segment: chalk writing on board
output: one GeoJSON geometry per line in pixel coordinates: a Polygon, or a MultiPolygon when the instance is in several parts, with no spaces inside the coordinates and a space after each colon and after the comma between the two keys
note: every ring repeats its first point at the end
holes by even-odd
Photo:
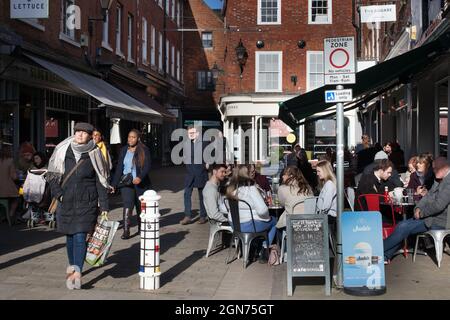
{"type": "Polygon", "coordinates": [[[323,272],[324,270],[325,257],[324,252],[324,239],[323,220],[317,219],[306,219],[304,220],[298,220],[292,221],[292,229],[293,235],[292,240],[292,270],[295,272],[323,272]]]}

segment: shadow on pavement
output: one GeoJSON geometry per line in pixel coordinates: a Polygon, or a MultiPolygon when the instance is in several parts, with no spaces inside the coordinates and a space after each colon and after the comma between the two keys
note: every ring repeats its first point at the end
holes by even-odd
{"type": "Polygon", "coordinates": [[[161,287],[169,283],[179,275],[189,268],[190,267],[196,262],[204,257],[205,253],[205,250],[196,250],[198,251],[194,251],[191,255],[187,257],[182,261],[177,264],[168,270],[162,273],[161,278],[161,287]]]}
{"type": "MultiPolygon", "coordinates": [[[[114,265],[111,269],[105,270],[102,274],[86,283],[82,285],[84,289],[92,289],[96,283],[108,277],[117,278],[127,278],[137,274],[139,269],[140,261],[140,242],[136,242],[130,247],[116,252],[116,253],[108,258],[105,266],[114,265]]],[[[160,253],[161,255],[171,248],[175,246],[180,242],[185,239],[185,237],[188,232],[184,231],[161,235],[160,240],[161,245],[160,253]]],[[[83,277],[96,270],[96,268],[92,268],[83,273],[83,277]]]]}
{"type": "Polygon", "coordinates": [[[0,270],[7,268],[12,266],[35,258],[58,250],[66,247],[66,245],[64,244],[57,244],[53,246],[43,249],[39,251],[22,256],[19,257],[0,264],[0,270]]]}
{"type": "Polygon", "coordinates": [[[45,226],[41,226],[32,229],[28,229],[24,223],[20,225],[16,225],[10,228],[6,225],[0,225],[0,256],[8,253],[13,252],[32,246],[36,245],[62,237],[64,236],[56,232],[57,231],[51,230],[45,226]]]}

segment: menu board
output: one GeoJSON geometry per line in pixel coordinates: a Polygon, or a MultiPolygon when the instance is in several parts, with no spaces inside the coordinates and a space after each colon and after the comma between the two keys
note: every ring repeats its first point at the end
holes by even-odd
{"type": "Polygon", "coordinates": [[[322,276],[326,277],[326,294],[331,295],[330,282],[330,278],[328,232],[328,216],[319,214],[303,214],[299,215],[287,215],[287,229],[288,275],[288,295],[292,295],[292,277],[315,277],[322,276]]]}

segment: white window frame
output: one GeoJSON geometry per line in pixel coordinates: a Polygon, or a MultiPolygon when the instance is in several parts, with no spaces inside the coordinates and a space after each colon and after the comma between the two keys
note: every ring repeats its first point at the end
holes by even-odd
{"type": "MultiPolygon", "coordinates": [[[[323,65],[323,56],[324,52],[322,51],[307,51],[306,70],[306,82],[307,92],[308,92],[317,88],[319,87],[313,87],[311,86],[310,71],[310,60],[312,55],[322,54],[322,58],[321,60],[323,65]]],[[[323,80],[323,86],[324,84],[324,78],[323,80]]],[[[324,71],[322,74],[323,74],[324,77],[324,71]]],[[[324,69],[324,64],[323,67],[324,69]]],[[[314,73],[317,74],[319,73],[314,73]]]]}
{"type": "Polygon", "coordinates": [[[182,14],[181,9],[181,1],[179,0],[177,2],[177,25],[180,26],[181,26],[181,18],[182,14]]]}
{"type": "Polygon", "coordinates": [[[169,0],[165,0],[166,4],[165,2],[165,11],[167,16],[170,16],[170,8],[169,4],[170,6],[169,0]]]}
{"type": "Polygon", "coordinates": [[[166,39],[166,47],[165,54],[166,54],[165,56],[166,66],[165,70],[166,74],[169,74],[170,70],[169,60],[170,50],[170,43],[168,39],[166,39]]]}
{"type": "Polygon", "coordinates": [[[123,8],[119,3],[116,8],[116,50],[116,54],[122,57],[124,56],[121,49],[122,28],[123,8]]]}
{"type": "Polygon", "coordinates": [[[159,38],[158,55],[158,68],[161,73],[164,69],[163,68],[163,54],[162,56],[163,50],[163,36],[161,32],[159,32],[159,38]]]}
{"type": "Polygon", "coordinates": [[[25,19],[18,19],[18,20],[35,28],[41,31],[45,32],[45,26],[39,23],[39,19],[35,18],[29,18],[25,19]]]}
{"type": "Polygon", "coordinates": [[[282,78],[283,68],[283,55],[282,51],[258,51],[260,52],[255,52],[255,91],[258,92],[282,92],[283,88],[282,82],[283,76],[282,78]],[[259,86],[259,80],[258,76],[259,72],[259,68],[260,56],[265,55],[272,55],[276,53],[279,57],[278,76],[278,88],[276,89],[260,89],[259,86]]]}
{"type": "Polygon", "coordinates": [[[109,43],[109,15],[110,17],[109,10],[108,13],[106,15],[106,21],[103,22],[102,31],[102,47],[110,51],[112,51],[112,49],[109,43]]]}
{"type": "Polygon", "coordinates": [[[148,28],[147,21],[143,16],[142,21],[142,62],[144,65],[148,65],[148,28]]]}
{"type": "Polygon", "coordinates": [[[175,0],[171,0],[171,19],[175,21],[175,0]]]}
{"type": "Polygon", "coordinates": [[[328,7],[327,18],[327,22],[317,21],[312,21],[312,1],[314,0],[308,0],[308,24],[332,24],[332,0],[327,0],[328,7]]]}
{"type": "Polygon", "coordinates": [[[257,24],[260,25],[280,25],[281,23],[281,0],[277,0],[277,9],[278,7],[277,14],[277,21],[275,22],[262,22],[262,14],[261,8],[262,10],[261,3],[262,0],[258,0],[257,11],[257,24]]]}
{"type": "Polygon", "coordinates": [[[171,48],[171,76],[175,78],[175,46],[172,45],[171,48]]]}
{"type": "Polygon", "coordinates": [[[156,31],[154,26],[152,24],[151,27],[151,61],[150,61],[152,66],[155,66],[156,64],[155,54],[156,48],[156,31]]]}
{"type": "Polygon", "coordinates": [[[163,10],[163,2],[162,1],[164,0],[158,0],[158,4],[163,10]]]}
{"type": "Polygon", "coordinates": [[[128,37],[127,44],[127,61],[131,63],[135,63],[134,59],[133,58],[133,30],[134,16],[130,14],[128,14],[128,28],[127,39],[128,37]]]}
{"type": "Polygon", "coordinates": [[[66,11],[69,6],[66,6],[67,2],[70,2],[70,5],[75,5],[75,0],[61,0],[61,20],[60,39],[65,38],[70,41],[76,41],[76,31],[74,28],[73,30],[67,29],[66,23],[67,17],[66,11]]]}
{"type": "Polygon", "coordinates": [[[177,50],[177,60],[176,73],[176,77],[179,82],[180,80],[180,71],[181,67],[180,62],[181,61],[180,58],[181,57],[180,54],[180,50],[177,50]]]}

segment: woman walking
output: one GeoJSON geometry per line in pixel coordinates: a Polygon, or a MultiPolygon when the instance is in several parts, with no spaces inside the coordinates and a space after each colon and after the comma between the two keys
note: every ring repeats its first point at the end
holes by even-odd
{"type": "Polygon", "coordinates": [[[77,123],[74,128],[75,135],[68,138],[59,144],[52,155],[49,164],[47,178],[50,183],[52,196],[60,201],[56,211],[57,231],[67,236],[67,249],[69,264],[66,276],[66,284],[68,289],[81,289],[81,276],[86,253],[86,246],[87,234],[94,230],[99,212],[98,204],[102,213],[108,213],[108,201],[107,190],[109,186],[107,180],[109,169],[103,166],[102,154],[92,140],[93,126],[87,123],[77,123]]]}
{"type": "Polygon", "coordinates": [[[151,185],[150,179],[148,175],[151,167],[151,159],[149,150],[140,140],[141,133],[138,130],[134,129],[128,133],[128,144],[121,149],[115,174],[112,185],[115,189],[120,187],[123,204],[123,232],[122,239],[130,239],[130,219],[135,206],[138,219],[138,232],[140,232],[140,218],[141,208],[139,198],[151,185]]]}

